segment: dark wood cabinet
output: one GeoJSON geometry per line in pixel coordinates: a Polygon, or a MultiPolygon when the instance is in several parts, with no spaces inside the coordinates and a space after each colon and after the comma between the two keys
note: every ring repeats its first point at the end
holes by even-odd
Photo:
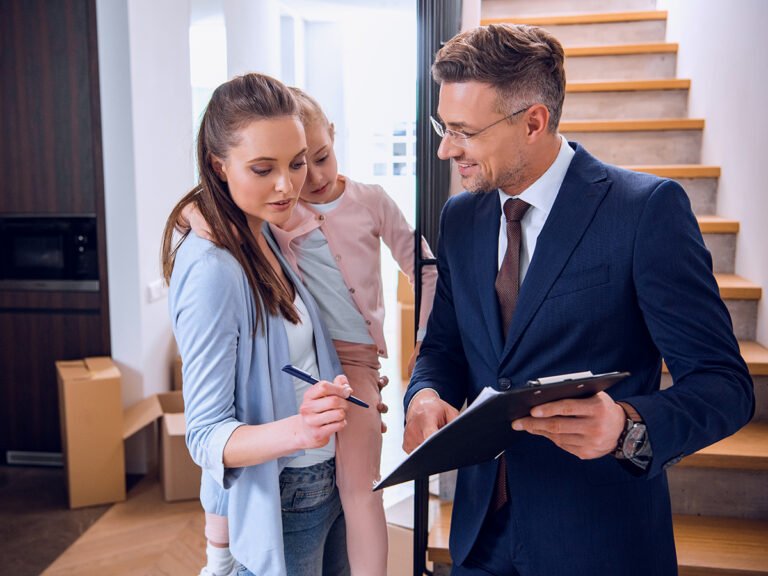
{"type": "Polygon", "coordinates": [[[61,449],[55,361],[110,354],[103,180],[95,0],[0,0],[0,216],[87,215],[96,217],[99,292],[71,292],[0,290],[0,464],[5,461],[6,451],[57,452],[61,449]]]}
{"type": "Polygon", "coordinates": [[[95,6],[92,0],[0,0],[0,190],[0,213],[48,214],[52,213],[97,214],[97,196],[102,193],[98,84],[98,62],[96,58],[95,6]]]}
{"type": "Polygon", "coordinates": [[[0,314],[0,364],[2,368],[0,395],[3,416],[0,420],[0,454],[5,455],[6,451],[61,452],[58,394],[55,365],[56,360],[73,359],[102,354],[102,321],[98,310],[58,311],[42,309],[0,314]]]}

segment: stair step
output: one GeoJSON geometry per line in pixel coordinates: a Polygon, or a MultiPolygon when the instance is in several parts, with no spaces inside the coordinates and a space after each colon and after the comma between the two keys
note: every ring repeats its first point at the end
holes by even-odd
{"type": "Polygon", "coordinates": [[[442,502],[437,510],[436,509],[431,529],[428,536],[427,551],[428,559],[437,564],[451,565],[451,560],[449,550],[449,545],[450,525],[453,503],[449,501],[442,502]]]}
{"type": "Polygon", "coordinates": [[[674,90],[689,90],[691,83],[690,79],[681,79],[673,78],[671,79],[656,79],[634,80],[606,81],[594,81],[570,82],[566,84],[566,93],[597,92],[651,91],[674,90]]]}
{"type": "Polygon", "coordinates": [[[681,164],[675,165],[672,164],[668,165],[624,165],[623,168],[634,171],[652,174],[664,178],[676,179],[693,178],[719,178],[721,174],[721,170],[719,166],[704,165],[696,164],[681,164]]]}
{"type": "MultiPolygon", "coordinates": [[[[752,520],[681,515],[673,515],[673,522],[678,561],[681,576],[755,575],[768,574],[768,522],[752,520]]],[[[429,535],[427,548],[428,559],[436,564],[451,565],[449,549],[450,519],[452,511],[452,502],[442,502],[429,535]]]]}
{"type": "Polygon", "coordinates": [[[503,17],[509,14],[513,14],[517,16],[539,16],[543,14],[559,14],[592,13],[612,11],[617,12],[648,11],[656,10],[656,0],[612,0],[608,3],[603,0],[580,0],[576,3],[572,0],[538,0],[534,2],[530,0],[482,0],[482,17],[503,17]]]}
{"type": "Polygon", "coordinates": [[[729,575],[750,576],[768,574],[768,522],[764,521],[681,515],[673,515],[673,523],[680,576],[729,575]]]}
{"type": "Polygon", "coordinates": [[[740,300],[760,300],[763,288],[744,278],[734,274],[723,274],[717,273],[715,276],[720,290],[720,294],[723,299],[740,300]]]}
{"type": "Polygon", "coordinates": [[[667,85],[667,80],[657,82],[649,81],[601,82],[575,83],[576,90],[568,91],[567,85],[562,117],[562,122],[574,120],[589,120],[593,121],[610,119],[639,120],[650,118],[657,119],[675,119],[688,117],[688,89],[652,89],[654,84],[667,85]],[[626,89],[628,84],[639,88],[634,90],[626,89]]]}
{"type": "Polygon", "coordinates": [[[667,15],[665,11],[654,10],[611,12],[593,12],[556,14],[510,15],[511,11],[489,14],[483,9],[482,25],[505,23],[531,25],[543,27],[556,37],[563,46],[605,45],[658,43],[666,41],[667,15]]]}
{"type": "Polygon", "coordinates": [[[577,120],[561,121],[559,128],[561,132],[638,132],[661,131],[680,131],[703,130],[705,126],[705,119],[675,118],[673,119],[643,119],[621,120],[577,120]]]}
{"type": "Polygon", "coordinates": [[[740,224],[738,220],[734,220],[711,215],[699,215],[697,218],[702,234],[735,234],[739,232],[740,224]]]}
{"type": "Polygon", "coordinates": [[[701,156],[704,120],[696,119],[677,118],[664,120],[583,120],[579,121],[565,120],[560,123],[560,130],[570,140],[580,143],[594,156],[607,163],[621,165],[634,163],[649,164],[694,164],[700,162],[701,156]]]}
{"type": "Polygon", "coordinates": [[[696,164],[683,164],[679,165],[623,165],[627,169],[656,175],[660,177],[674,179],[684,188],[690,199],[694,213],[698,215],[716,213],[717,187],[721,169],[717,166],[707,166],[696,164]]]}
{"type": "Polygon", "coordinates": [[[687,466],[705,468],[724,468],[750,470],[768,470],[768,423],[760,422],[752,422],[731,436],[722,440],[687,457],[678,464],[682,466],[687,466]]]}
{"type": "Polygon", "coordinates": [[[564,47],[565,58],[600,56],[635,55],[642,54],[677,54],[679,46],[677,43],[659,42],[652,43],[624,44],[585,46],[576,46],[564,47]]]}
{"type": "Polygon", "coordinates": [[[667,11],[652,10],[652,11],[618,12],[574,14],[545,15],[533,16],[517,16],[486,18],[481,19],[481,25],[508,23],[521,24],[544,27],[554,25],[573,25],[607,23],[667,20],[667,11]]]}
{"type": "Polygon", "coordinates": [[[662,79],[671,79],[676,77],[677,69],[677,54],[673,46],[662,43],[644,43],[646,44],[590,46],[572,46],[566,50],[565,66],[566,78],[572,82],[662,79]]]}
{"type": "MultiPolygon", "coordinates": [[[[739,344],[741,355],[746,363],[751,376],[768,376],[768,348],[764,347],[756,341],[748,341],[740,340],[739,344]]],[[[668,368],[664,362],[662,365],[662,372],[668,374],[668,368]]]]}
{"type": "Polygon", "coordinates": [[[741,354],[748,366],[751,376],[768,376],[768,349],[755,341],[740,341],[739,344],[741,354]]]}

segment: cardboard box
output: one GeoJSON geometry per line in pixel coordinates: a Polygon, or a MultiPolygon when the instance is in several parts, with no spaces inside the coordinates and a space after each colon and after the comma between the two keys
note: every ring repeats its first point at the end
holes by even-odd
{"type": "Polygon", "coordinates": [[[388,544],[387,576],[401,576],[413,573],[413,530],[389,523],[387,524],[388,544]]]}
{"type": "Polygon", "coordinates": [[[415,303],[414,293],[407,277],[400,271],[398,275],[397,297],[398,307],[398,327],[401,379],[406,384],[410,379],[410,374],[408,370],[408,364],[410,357],[413,352],[415,343],[415,303]]]}
{"type": "MultiPolygon", "coordinates": [[[[413,573],[413,556],[414,552],[413,539],[414,511],[413,513],[414,499],[412,495],[386,508],[385,512],[389,544],[388,555],[387,576],[401,576],[413,573]]],[[[430,494],[428,510],[428,525],[430,529],[440,508],[440,500],[430,494]]],[[[431,562],[427,561],[427,567],[430,571],[433,567],[431,562]]]]}
{"type": "Polygon", "coordinates": [[[182,360],[180,355],[177,355],[174,361],[172,380],[172,390],[182,390],[183,381],[182,370],[182,360]]]}
{"type": "Polygon", "coordinates": [[[120,377],[120,372],[108,357],[96,357],[78,361],[56,362],[58,382],[62,444],[70,507],[74,508],[125,500],[125,467],[123,437],[123,421],[120,377]]]}
{"type": "Polygon", "coordinates": [[[173,391],[147,397],[125,411],[125,438],[129,437],[134,433],[155,421],[159,420],[160,464],[160,477],[163,489],[163,496],[166,501],[186,500],[199,498],[201,470],[191,459],[185,441],[186,425],[185,427],[183,397],[181,391],[173,391]]]}
{"type": "Polygon", "coordinates": [[[122,501],[126,498],[125,477],[124,440],[159,419],[160,474],[165,500],[198,499],[199,495],[201,470],[193,462],[186,448],[182,393],[178,391],[150,396],[123,411],[119,371],[110,358],[98,357],[78,361],[56,362],[59,387],[62,440],[70,507],[74,508],[122,501]]]}

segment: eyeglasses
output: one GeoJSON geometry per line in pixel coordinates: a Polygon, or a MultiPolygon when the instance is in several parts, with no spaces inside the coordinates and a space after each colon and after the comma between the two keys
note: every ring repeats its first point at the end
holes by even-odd
{"type": "Polygon", "coordinates": [[[482,133],[505,120],[506,120],[528,110],[533,105],[528,105],[512,113],[473,133],[469,133],[452,130],[444,127],[445,126],[433,117],[430,116],[431,123],[436,133],[442,138],[451,137],[457,146],[465,146],[468,140],[482,133]]]}

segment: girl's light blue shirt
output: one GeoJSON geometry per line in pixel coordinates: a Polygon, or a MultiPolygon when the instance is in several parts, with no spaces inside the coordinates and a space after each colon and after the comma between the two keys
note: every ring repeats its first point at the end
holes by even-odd
{"type": "MultiPolygon", "coordinates": [[[[226,514],[229,520],[230,547],[234,556],[254,574],[281,576],[285,574],[280,498],[279,475],[286,463],[301,452],[253,466],[241,468],[224,468],[223,450],[232,432],[241,425],[267,423],[297,414],[297,406],[292,379],[280,369],[291,361],[282,317],[263,313],[267,325],[255,330],[255,301],[244,271],[229,252],[190,233],[177,252],[169,293],[169,304],[173,328],[183,362],[183,388],[187,428],[186,441],[193,460],[229,493],[229,501],[226,514]]],[[[306,305],[313,325],[320,379],[331,380],[342,371],[331,340],[321,322],[314,300],[283,258],[268,230],[265,235],[288,277],[306,305]]]]}

